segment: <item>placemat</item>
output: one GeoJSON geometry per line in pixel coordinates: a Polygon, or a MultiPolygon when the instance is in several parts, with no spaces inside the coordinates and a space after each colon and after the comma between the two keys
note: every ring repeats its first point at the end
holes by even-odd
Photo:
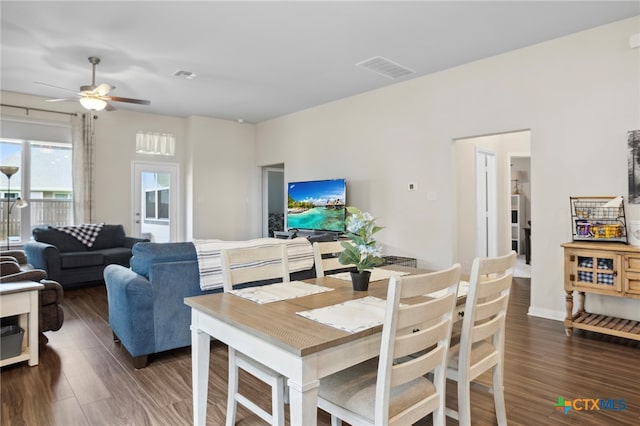
{"type": "Polygon", "coordinates": [[[338,329],[352,333],[374,327],[383,323],[385,312],[386,300],[371,296],[366,297],[320,308],[305,311],[297,312],[297,314],[304,317],[338,329]]]}
{"type": "Polygon", "coordinates": [[[261,286],[251,287],[235,290],[231,290],[229,293],[255,302],[261,304],[270,303],[320,293],[335,290],[331,288],[298,281],[293,281],[286,283],[279,283],[261,286]]]}

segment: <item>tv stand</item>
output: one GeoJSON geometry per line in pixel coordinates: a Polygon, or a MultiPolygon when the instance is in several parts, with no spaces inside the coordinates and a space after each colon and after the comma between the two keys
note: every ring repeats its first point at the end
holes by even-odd
{"type": "Polygon", "coordinates": [[[297,234],[295,231],[274,231],[274,238],[281,239],[291,239],[296,238],[297,234]]]}
{"type": "Polygon", "coordinates": [[[311,242],[320,241],[337,241],[342,234],[341,232],[329,231],[321,231],[305,230],[291,229],[287,231],[274,231],[274,237],[281,239],[292,239],[298,237],[308,238],[311,242]]]}

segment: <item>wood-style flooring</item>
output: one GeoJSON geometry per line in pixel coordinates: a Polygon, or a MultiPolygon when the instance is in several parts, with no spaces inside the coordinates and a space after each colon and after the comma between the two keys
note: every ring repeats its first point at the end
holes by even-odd
{"type": "MultiPolygon", "coordinates": [[[[1,425],[93,425],[192,425],[191,360],[190,349],[186,348],[155,355],[145,369],[135,370],[130,357],[120,345],[113,342],[108,322],[106,290],[103,284],[92,287],[67,291],[64,300],[65,322],[61,330],[47,333],[50,342],[40,350],[40,365],[31,368],[24,363],[1,368],[1,425]]],[[[528,316],[529,296],[529,280],[516,278],[514,282],[509,308],[506,344],[505,389],[509,425],[640,425],[640,343],[593,333],[577,332],[570,338],[566,337],[562,323],[528,316]],[[554,407],[560,396],[568,400],[583,399],[624,400],[625,410],[572,410],[565,414],[554,407]]],[[[207,425],[224,425],[226,404],[227,352],[223,344],[213,342],[207,416],[207,425]]],[[[472,388],[472,415],[474,426],[496,424],[492,396],[481,390],[472,388]]],[[[266,385],[249,377],[241,376],[241,386],[269,407],[270,393],[266,385]]],[[[241,407],[237,417],[239,425],[263,425],[262,420],[241,407]]],[[[329,416],[319,410],[319,425],[330,425],[329,416]]],[[[455,384],[449,384],[448,397],[455,408],[455,384]]],[[[430,425],[431,419],[427,418],[419,424],[430,425]]],[[[457,425],[456,420],[448,419],[448,424],[457,425]]]]}

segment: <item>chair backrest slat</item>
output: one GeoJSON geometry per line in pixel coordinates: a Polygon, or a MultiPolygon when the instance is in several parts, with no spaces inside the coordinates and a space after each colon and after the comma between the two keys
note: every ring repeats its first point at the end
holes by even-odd
{"type": "Polygon", "coordinates": [[[317,277],[323,277],[328,272],[345,268],[349,266],[339,263],[338,256],[344,249],[340,241],[330,241],[328,242],[313,242],[313,249],[316,274],[317,277]]]}
{"type": "Polygon", "coordinates": [[[234,285],[262,280],[275,279],[279,279],[285,282],[290,282],[288,264],[287,249],[285,244],[274,244],[274,245],[246,248],[237,248],[221,250],[222,269],[224,291],[230,291],[234,285]]]}

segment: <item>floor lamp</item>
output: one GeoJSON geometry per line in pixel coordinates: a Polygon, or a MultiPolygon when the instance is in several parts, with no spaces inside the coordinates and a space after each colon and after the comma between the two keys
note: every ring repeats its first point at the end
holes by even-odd
{"type": "Polygon", "coordinates": [[[20,168],[16,166],[0,166],[0,172],[7,176],[8,183],[8,187],[6,197],[6,207],[7,211],[6,218],[6,234],[7,244],[6,249],[9,250],[10,248],[10,219],[11,211],[14,207],[18,208],[22,208],[26,207],[28,203],[19,197],[12,203],[10,197],[11,196],[10,183],[11,178],[20,168]]]}

